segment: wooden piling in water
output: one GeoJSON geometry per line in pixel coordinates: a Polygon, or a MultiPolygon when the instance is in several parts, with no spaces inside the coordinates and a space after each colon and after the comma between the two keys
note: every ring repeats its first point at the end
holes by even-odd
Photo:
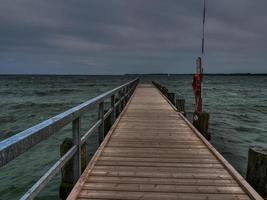
{"type": "Polygon", "coordinates": [[[208,133],[209,119],[210,118],[209,113],[205,112],[194,112],[193,115],[193,124],[196,129],[208,140],[212,139],[211,138],[211,136],[209,132],[208,133]]]}
{"type": "Polygon", "coordinates": [[[168,94],[168,89],[166,87],[162,87],[162,92],[167,98],[168,94]]]}
{"type": "Polygon", "coordinates": [[[258,147],[254,147],[249,149],[248,154],[248,161],[246,179],[255,190],[261,195],[265,197],[267,197],[267,150],[258,147]]]}
{"type": "MultiPolygon", "coordinates": [[[[69,194],[74,186],[76,182],[75,180],[73,168],[73,160],[69,160],[61,170],[61,182],[59,192],[59,197],[64,200],[65,199],[66,199],[69,194]]],[[[73,140],[70,138],[66,138],[62,143],[60,146],[60,156],[62,157],[69,150],[70,150],[73,145],[73,140]]],[[[84,143],[81,148],[81,171],[83,172],[85,169],[87,165],[87,157],[88,147],[86,143],[84,143]]]]}
{"type": "Polygon", "coordinates": [[[186,115],[185,108],[185,99],[179,97],[177,98],[176,99],[176,107],[178,112],[180,112],[185,116],[186,115]]]}
{"type": "Polygon", "coordinates": [[[176,99],[175,101],[176,97],[175,93],[169,92],[168,91],[168,96],[167,96],[171,103],[175,106],[176,104],[176,99]]]}

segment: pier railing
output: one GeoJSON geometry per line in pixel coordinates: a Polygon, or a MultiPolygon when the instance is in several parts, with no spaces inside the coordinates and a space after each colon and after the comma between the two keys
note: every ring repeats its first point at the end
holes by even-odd
{"type": "Polygon", "coordinates": [[[72,123],[72,137],[73,145],[47,172],[25,193],[21,199],[32,199],[38,195],[38,194],[56,174],[60,172],[60,171],[68,161],[73,160],[73,176],[74,182],[78,180],[81,174],[81,147],[92,134],[98,129],[99,145],[104,140],[105,134],[105,118],[110,117],[112,125],[115,121],[117,116],[122,110],[131,96],[139,82],[139,79],[135,79],[131,81],[81,104],[60,114],[15,135],[0,142],[0,168],[43,140],[54,134],[62,128],[71,123],[72,123]],[[84,113],[97,105],[98,107],[98,121],[81,137],[81,118],[84,113]],[[110,97],[110,108],[104,113],[104,102],[108,100],[110,97]]]}
{"type": "Polygon", "coordinates": [[[161,93],[162,94],[166,97],[171,104],[172,105],[174,106],[176,111],[183,113],[181,114],[186,115],[185,110],[185,100],[184,98],[180,96],[176,96],[176,94],[172,92],[168,92],[170,91],[165,87],[158,83],[154,81],[152,81],[152,83],[161,93]]]}

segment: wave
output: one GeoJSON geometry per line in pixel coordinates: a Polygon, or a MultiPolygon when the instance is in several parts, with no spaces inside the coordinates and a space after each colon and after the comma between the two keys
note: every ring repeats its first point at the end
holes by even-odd
{"type": "Polygon", "coordinates": [[[45,108],[63,108],[63,109],[68,107],[73,106],[73,104],[68,102],[68,103],[61,102],[55,103],[39,103],[27,101],[25,102],[24,102],[20,104],[15,104],[10,106],[11,109],[15,110],[26,109],[24,108],[28,109],[45,108]]]}
{"type": "Polygon", "coordinates": [[[256,130],[253,128],[246,127],[242,126],[238,126],[240,127],[236,127],[235,130],[239,132],[253,132],[256,130]]]}
{"type": "Polygon", "coordinates": [[[33,95],[40,96],[50,96],[59,95],[70,94],[81,91],[83,90],[79,89],[68,89],[64,88],[62,89],[50,90],[44,91],[40,91],[40,90],[32,92],[35,94],[33,95]]]}

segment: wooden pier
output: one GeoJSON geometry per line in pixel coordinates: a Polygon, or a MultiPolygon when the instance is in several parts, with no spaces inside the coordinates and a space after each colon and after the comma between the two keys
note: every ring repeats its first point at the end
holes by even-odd
{"type": "Polygon", "coordinates": [[[73,189],[67,200],[72,200],[77,199],[82,200],[89,199],[93,200],[100,199],[134,199],[159,200],[168,199],[191,200],[195,199],[200,200],[229,200],[262,199],[254,190],[239,174],[190,123],[181,113],[177,112],[167,99],[152,85],[139,85],[132,96],[124,110],[116,121],[73,189]]]}
{"type": "MultiPolygon", "coordinates": [[[[102,94],[23,131],[0,142],[0,168],[4,166],[39,143],[45,140],[67,125],[72,125],[72,138],[66,138],[61,145],[67,144],[61,152],[61,157],[55,161],[45,173],[23,195],[19,200],[32,200],[43,190],[56,174],[61,173],[60,198],[71,200],[80,199],[103,200],[120,199],[135,200],[139,199],[148,200],[242,200],[264,200],[195,128],[185,117],[183,101],[177,100],[174,93],[169,93],[167,89],[154,82],[153,85],[138,84],[140,80],[137,78],[102,94]],[[98,107],[98,119],[84,134],[81,130],[81,121],[84,113],[91,112],[98,107]],[[87,166],[87,149],[89,137],[98,132],[99,148],[87,166]],[[177,105],[178,109],[172,104],[179,101],[182,105],[177,105]],[[81,173],[86,164],[86,169],[81,173]]],[[[263,182],[257,187],[258,180],[262,180],[261,175],[266,171],[263,164],[261,171],[257,173],[254,179],[253,168],[258,169],[263,161],[260,159],[251,165],[250,176],[259,191],[265,190],[263,182]]]]}

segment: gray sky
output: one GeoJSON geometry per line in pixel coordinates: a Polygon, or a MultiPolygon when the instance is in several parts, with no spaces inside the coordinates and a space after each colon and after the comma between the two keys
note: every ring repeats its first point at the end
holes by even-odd
{"type": "MultiPolygon", "coordinates": [[[[201,53],[202,0],[0,0],[0,73],[55,74],[112,74],[135,73],[193,73],[195,69],[195,60],[201,53]]],[[[267,0],[207,0],[205,72],[212,73],[233,73],[238,72],[267,73],[267,0]]]]}

